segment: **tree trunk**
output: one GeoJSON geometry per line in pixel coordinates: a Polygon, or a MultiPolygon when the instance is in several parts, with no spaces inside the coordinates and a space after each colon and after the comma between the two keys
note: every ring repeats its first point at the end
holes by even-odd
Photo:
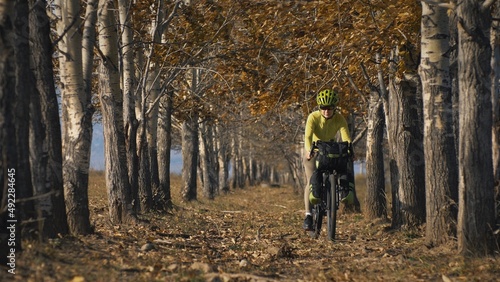
{"type": "Polygon", "coordinates": [[[51,187],[47,187],[45,182],[47,171],[47,158],[48,154],[47,150],[48,146],[45,142],[45,134],[41,109],[40,94],[36,87],[36,80],[31,70],[28,77],[30,98],[29,105],[30,120],[29,129],[29,152],[31,168],[32,195],[38,198],[34,201],[38,226],[38,236],[41,242],[47,238],[54,238],[57,234],[57,230],[54,230],[52,225],[53,209],[51,198],[51,187]],[[45,144],[45,146],[40,146],[40,144],[45,144]]]}
{"type": "MultiPolygon", "coordinates": [[[[58,104],[55,87],[52,59],[52,43],[50,39],[50,23],[45,9],[46,1],[40,1],[30,0],[31,7],[30,20],[30,37],[32,44],[32,52],[36,82],[36,87],[39,94],[39,103],[41,110],[41,114],[40,121],[42,122],[44,138],[43,143],[38,143],[36,147],[43,148],[43,152],[42,165],[45,171],[43,177],[40,182],[42,190],[38,193],[43,194],[48,193],[48,198],[43,200],[52,207],[42,216],[45,218],[42,233],[43,237],[53,238],[59,234],[63,235],[68,233],[68,227],[63,193],[62,170],[62,152],[61,129],[58,104]]],[[[35,102],[31,103],[35,105],[39,105],[35,102]]],[[[37,98],[32,96],[33,99],[37,98]]]]}
{"type": "MultiPolygon", "coordinates": [[[[131,114],[129,113],[124,117],[126,118],[125,127],[125,142],[126,148],[127,168],[131,192],[132,206],[136,213],[139,209],[139,160],[137,143],[138,127],[138,122],[135,117],[135,113],[131,114]]],[[[134,113],[134,109],[130,110],[134,113]]]]}
{"type": "MultiPolygon", "coordinates": [[[[16,109],[14,101],[16,101],[15,82],[15,69],[13,32],[14,9],[13,11],[14,2],[1,0],[0,3],[0,27],[1,31],[0,36],[0,71],[0,149],[1,156],[0,168],[2,172],[0,175],[1,191],[0,198],[0,221],[1,225],[0,234],[0,261],[2,265],[6,265],[10,260],[7,256],[11,255],[10,248],[2,247],[8,245],[10,236],[14,232],[20,235],[19,226],[21,222],[17,212],[18,207],[15,206],[15,201],[17,197],[16,191],[17,185],[16,180],[20,177],[16,175],[17,162],[15,129],[16,125],[15,113],[16,109]],[[9,229],[13,225],[15,229],[9,229]]],[[[21,250],[21,236],[16,236],[13,242],[15,250],[21,250]]],[[[25,175],[22,177],[29,177],[29,175],[25,175]]]]}
{"type": "MultiPolygon", "coordinates": [[[[153,206],[150,165],[148,145],[147,142],[147,104],[146,99],[148,94],[146,85],[147,73],[142,77],[141,90],[141,97],[136,106],[136,113],[139,117],[137,136],[137,154],[139,158],[138,179],[138,210],[144,213],[150,211],[153,206]]],[[[139,52],[138,60],[142,63],[142,59],[141,52],[139,52]]],[[[150,65],[151,55],[150,56],[146,65],[150,65]]]]}
{"type": "Polygon", "coordinates": [[[209,176],[209,159],[208,154],[209,156],[208,149],[208,145],[206,141],[207,135],[207,126],[205,122],[199,122],[199,133],[198,137],[199,147],[199,171],[200,181],[204,197],[211,200],[215,199],[215,192],[210,185],[209,176]]]}
{"type": "Polygon", "coordinates": [[[71,233],[82,235],[91,233],[88,204],[88,178],[92,130],[92,120],[93,110],[91,104],[91,98],[85,91],[82,66],[82,37],[79,31],[80,21],[80,2],[75,0],[62,0],[54,6],[60,9],[60,20],[57,24],[58,34],[62,37],[58,44],[60,50],[59,57],[62,100],[63,142],[63,174],[65,197],[69,228],[71,233]]]}
{"type": "MultiPolygon", "coordinates": [[[[160,94],[160,84],[158,80],[159,74],[158,65],[153,64],[149,72],[147,85],[148,93],[146,101],[148,114],[146,116],[146,127],[147,149],[149,164],[149,172],[150,182],[153,198],[154,199],[153,204],[155,209],[160,209],[164,204],[160,203],[163,197],[162,192],[159,186],[158,161],[157,137],[158,121],[158,104],[156,100],[160,94]]],[[[158,41],[154,41],[159,43],[159,38],[158,41]]]]}
{"type": "MultiPolygon", "coordinates": [[[[218,170],[219,174],[218,179],[219,183],[218,186],[221,191],[225,193],[229,191],[229,161],[228,144],[226,138],[216,138],[217,148],[218,156],[217,154],[219,168],[218,170]]],[[[216,136],[222,136],[228,133],[224,131],[223,126],[219,121],[216,125],[216,136]]]]}
{"type": "Polygon", "coordinates": [[[393,77],[390,82],[389,93],[391,123],[397,123],[392,127],[396,131],[391,133],[395,139],[392,139],[395,143],[393,148],[396,159],[394,165],[396,165],[399,177],[397,191],[396,195],[393,191],[393,211],[392,226],[395,228],[413,228],[425,222],[425,195],[424,154],[422,146],[422,134],[420,130],[418,111],[419,104],[416,93],[416,84],[408,79],[400,80],[393,77]]]}
{"type": "MultiPolygon", "coordinates": [[[[17,166],[14,166],[16,172],[16,199],[26,199],[33,196],[33,183],[31,179],[30,156],[29,130],[30,124],[30,93],[35,91],[35,86],[34,77],[30,67],[30,56],[26,56],[31,53],[29,43],[29,22],[28,17],[29,11],[28,0],[21,0],[14,3],[14,38],[15,46],[14,50],[15,70],[14,77],[10,77],[15,81],[15,98],[11,100],[15,105],[14,115],[16,128],[15,135],[7,135],[10,136],[16,136],[17,141],[15,148],[17,156],[17,166]]],[[[19,212],[21,220],[27,221],[23,225],[21,236],[28,238],[26,235],[34,236],[36,226],[28,221],[37,218],[33,201],[26,201],[24,202],[16,203],[16,210],[19,212]]],[[[41,164],[35,164],[36,167],[41,164]]],[[[40,171],[34,171],[35,174],[40,171]]]]}
{"type": "MultiPolygon", "coordinates": [[[[41,109],[40,93],[38,92],[37,85],[34,73],[30,70],[27,78],[28,82],[29,100],[29,152],[31,168],[31,180],[33,185],[32,190],[33,195],[39,198],[34,201],[37,215],[38,227],[38,236],[41,242],[48,237],[53,237],[57,234],[55,230],[51,229],[50,221],[45,221],[52,218],[52,201],[49,193],[51,187],[46,187],[45,184],[47,164],[47,145],[45,142],[45,135],[41,109]],[[45,144],[45,146],[40,146],[40,144],[45,144]]],[[[39,50],[34,49],[34,39],[30,49],[30,54],[33,54],[29,58],[31,61],[29,65],[35,65],[35,57],[41,55],[39,50]]],[[[34,22],[32,21],[34,9],[29,14],[29,34],[31,40],[34,35],[34,22]]]]}
{"type": "Polygon", "coordinates": [[[116,223],[127,223],[135,217],[132,207],[131,189],[128,180],[123,119],[123,106],[122,95],[120,89],[120,79],[118,69],[118,52],[117,47],[118,37],[113,15],[113,2],[109,0],[101,0],[99,6],[103,8],[99,10],[98,16],[100,29],[99,36],[99,47],[103,57],[100,65],[99,90],[105,146],[105,165],[106,184],[108,193],[109,211],[111,222],[116,223]]]}
{"type": "Polygon", "coordinates": [[[147,140],[144,132],[146,126],[143,118],[138,131],[139,140],[138,143],[139,169],[138,184],[138,210],[142,213],[148,212],[152,209],[153,205],[152,191],[151,187],[150,166],[148,149],[147,140]]]}
{"type": "Polygon", "coordinates": [[[182,173],[182,177],[183,183],[181,189],[181,195],[183,200],[187,201],[196,200],[197,198],[197,167],[199,151],[198,138],[198,116],[194,111],[187,120],[183,122],[182,129],[182,158],[183,162],[182,173]]]}
{"type": "Polygon", "coordinates": [[[491,92],[491,50],[489,34],[490,34],[491,20],[490,10],[481,7],[481,2],[469,0],[464,0],[457,7],[457,13],[459,25],[459,43],[458,72],[460,96],[459,101],[460,120],[459,141],[459,192],[458,239],[459,251],[465,255],[485,255],[492,252],[495,248],[492,230],[495,225],[492,150],[492,115],[491,92]]]}
{"type": "Polygon", "coordinates": [[[250,143],[250,147],[248,151],[247,156],[246,169],[245,169],[247,177],[248,177],[248,185],[250,186],[254,186],[256,182],[254,166],[254,153],[253,155],[254,149],[253,147],[250,143]]]}
{"type": "MultiPolygon", "coordinates": [[[[422,141],[422,132],[420,115],[422,111],[421,98],[418,94],[419,80],[416,75],[406,74],[402,77],[397,75],[397,66],[401,59],[398,55],[399,51],[396,47],[391,56],[391,74],[389,78],[389,88],[388,95],[384,94],[384,109],[386,116],[387,131],[389,146],[389,162],[391,179],[392,207],[392,228],[413,228],[425,221],[425,184],[424,157],[422,141]]],[[[410,62],[405,62],[408,66],[410,62]]]]}
{"type": "Polygon", "coordinates": [[[159,190],[162,191],[162,197],[161,202],[165,203],[164,209],[168,209],[172,206],[171,199],[172,201],[170,185],[170,165],[172,137],[171,133],[172,129],[172,117],[171,117],[173,109],[173,91],[170,91],[160,99],[158,130],[158,153],[159,175],[159,190]]]}
{"type": "Polygon", "coordinates": [[[232,132],[231,137],[231,142],[230,146],[231,150],[231,162],[232,172],[231,185],[232,189],[236,189],[238,185],[237,186],[238,181],[237,178],[239,175],[238,170],[239,172],[239,167],[237,159],[239,155],[238,156],[236,137],[236,133],[232,132]]]}
{"type": "Polygon", "coordinates": [[[199,134],[200,142],[200,162],[202,170],[204,180],[203,185],[204,196],[209,199],[214,199],[217,191],[217,172],[216,170],[218,166],[216,162],[216,159],[213,145],[214,141],[213,130],[213,126],[206,121],[201,123],[200,124],[200,136],[199,134]]]}
{"type": "Polygon", "coordinates": [[[368,127],[366,139],[366,181],[367,193],[365,201],[365,205],[366,215],[368,219],[387,218],[387,203],[385,189],[384,160],[382,141],[383,143],[384,127],[384,119],[383,104],[380,95],[375,91],[373,91],[370,96],[368,116],[368,127]]]}
{"type": "MultiPolygon", "coordinates": [[[[399,205],[399,197],[398,193],[400,176],[396,160],[398,147],[396,143],[397,137],[397,122],[396,115],[398,111],[398,108],[394,109],[393,100],[390,96],[389,92],[384,83],[384,82],[382,73],[379,66],[378,79],[380,83],[380,90],[382,91],[383,105],[385,117],[388,145],[388,159],[391,193],[392,203],[391,210],[392,222],[401,222],[401,211],[399,205]]],[[[380,57],[380,54],[377,54],[377,61],[380,57]]],[[[393,223],[393,227],[396,227],[393,223]]]]}
{"type": "Polygon", "coordinates": [[[456,205],[458,201],[457,164],[455,147],[449,145],[455,143],[453,124],[451,86],[449,68],[449,60],[446,54],[449,50],[449,19],[447,15],[447,9],[439,7],[422,2],[422,26],[421,61],[419,72],[422,82],[424,113],[424,138],[426,193],[426,239],[429,245],[439,245],[448,241],[455,236],[456,230],[455,224],[457,212],[456,205]]]}
{"type": "MultiPolygon", "coordinates": [[[[46,179],[48,162],[48,144],[44,142],[46,140],[41,108],[41,99],[34,72],[30,69],[24,73],[30,95],[29,108],[30,115],[29,138],[29,151],[31,168],[32,194],[38,198],[34,201],[37,217],[38,229],[38,237],[41,241],[48,237],[52,238],[57,235],[57,230],[54,229],[52,222],[54,218],[51,194],[51,187],[46,185],[45,181],[46,179]]],[[[24,28],[26,33],[21,36],[29,36],[32,44],[29,48],[32,56],[28,58],[32,61],[24,66],[28,67],[30,65],[35,66],[35,57],[38,62],[42,56],[43,48],[35,49],[34,45],[38,43],[36,47],[40,47],[40,36],[44,35],[39,33],[38,27],[43,27],[43,22],[37,23],[35,7],[29,8],[26,4],[26,9],[22,12],[29,17],[29,28],[24,28]],[[33,11],[28,14],[28,10],[33,11]]],[[[45,14],[45,9],[43,9],[41,14],[45,14]]],[[[31,0],[30,5],[34,4],[31,0]]]]}
{"type": "Polygon", "coordinates": [[[83,72],[84,90],[87,96],[91,97],[92,93],[92,85],[94,65],[94,54],[93,50],[96,43],[96,34],[95,27],[97,20],[97,9],[99,0],[88,0],[86,8],[84,25],[82,39],[82,64],[83,72]]]}
{"type": "Polygon", "coordinates": [[[231,144],[231,150],[232,162],[233,174],[232,185],[233,189],[240,188],[244,188],[244,182],[243,163],[241,153],[241,136],[239,130],[241,129],[236,129],[237,132],[233,132],[232,136],[233,136],[231,144]]]}
{"type": "MultiPolygon", "coordinates": [[[[303,160],[300,156],[304,155],[301,153],[303,146],[294,146],[295,151],[285,154],[284,155],[287,161],[288,166],[288,170],[291,177],[292,178],[285,183],[294,185],[293,186],[294,191],[298,193],[305,185],[303,181],[302,182],[303,176],[302,174],[303,170],[303,166],[300,160],[303,160]]],[[[255,166],[255,175],[257,183],[261,183],[262,179],[260,168],[260,163],[256,161],[255,166]]]]}
{"type": "MultiPolygon", "coordinates": [[[[152,209],[154,204],[153,197],[153,191],[157,195],[158,188],[155,182],[158,177],[157,172],[151,172],[157,168],[157,160],[150,161],[153,156],[156,159],[156,120],[153,127],[151,124],[151,119],[156,119],[157,115],[148,114],[151,106],[149,96],[157,94],[155,85],[158,78],[155,68],[152,64],[154,49],[154,43],[148,51],[150,52],[146,58],[144,74],[141,74],[141,96],[140,101],[136,106],[137,114],[139,117],[139,124],[137,140],[138,144],[139,168],[138,190],[139,206],[140,212],[146,212],[152,209]],[[153,141],[155,144],[148,144],[153,141]]],[[[156,35],[155,30],[157,27],[158,18],[155,24],[154,22],[152,27],[155,37],[156,35]]],[[[138,60],[142,61],[143,58],[140,54],[138,60]]]]}
{"type": "MultiPolygon", "coordinates": [[[[457,18],[455,10],[448,10],[449,24],[449,36],[450,34],[449,44],[450,48],[449,53],[449,59],[450,63],[449,68],[450,73],[452,104],[453,127],[455,151],[458,156],[459,128],[459,107],[458,72],[458,39],[457,18]]],[[[457,161],[457,169],[458,167],[458,159],[457,161]]]]}
{"type": "Polygon", "coordinates": [[[133,48],[133,35],[131,27],[131,0],[117,0],[121,32],[121,41],[120,41],[122,73],[123,105],[123,109],[126,150],[128,174],[134,209],[137,210],[138,200],[138,172],[137,137],[137,130],[138,124],[135,113],[135,97],[134,93],[136,84],[134,73],[133,48]]]}
{"type": "MultiPolygon", "coordinates": [[[[146,125],[147,125],[146,135],[148,148],[148,158],[150,162],[149,166],[150,174],[150,179],[154,202],[155,209],[163,209],[166,204],[164,192],[160,187],[158,156],[158,149],[157,145],[158,141],[158,121],[159,103],[158,99],[163,95],[160,83],[160,76],[161,72],[160,67],[161,63],[156,63],[152,60],[148,60],[148,64],[146,66],[148,69],[145,79],[146,79],[146,87],[147,96],[145,100],[147,112],[148,112],[146,125]]],[[[166,0],[157,1],[158,6],[155,20],[151,23],[152,37],[153,44],[150,45],[150,59],[155,52],[155,44],[161,43],[165,27],[166,13],[166,0]]]]}
{"type": "MultiPolygon", "coordinates": [[[[495,192],[495,198],[497,215],[497,227],[500,227],[500,21],[493,21],[492,24],[491,45],[493,49],[492,68],[492,103],[493,123],[492,136],[493,165],[495,192]]],[[[498,4],[494,6],[493,16],[496,18],[500,18],[500,8],[498,4]]]]}

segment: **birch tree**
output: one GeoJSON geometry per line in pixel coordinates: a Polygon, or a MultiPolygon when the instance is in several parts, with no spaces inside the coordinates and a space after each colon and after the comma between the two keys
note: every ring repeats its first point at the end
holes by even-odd
{"type": "Polygon", "coordinates": [[[392,194],[392,228],[413,228],[423,223],[425,219],[424,153],[422,149],[421,114],[421,104],[417,90],[419,86],[419,78],[410,71],[406,74],[401,74],[396,66],[401,64],[409,58],[401,55],[399,48],[395,48],[391,57],[393,71],[390,77],[388,96],[385,108],[387,114],[386,121],[388,126],[387,133],[390,137],[389,142],[393,157],[390,161],[392,194]]]}
{"type": "Polygon", "coordinates": [[[181,195],[183,200],[187,201],[196,200],[197,198],[197,175],[196,173],[199,153],[198,132],[198,115],[196,112],[192,112],[182,124],[182,158],[183,163],[182,172],[182,180],[181,195]]]}
{"type": "Polygon", "coordinates": [[[141,87],[140,96],[140,101],[137,101],[139,128],[137,134],[139,158],[140,162],[139,167],[139,194],[140,202],[144,208],[142,210],[150,210],[154,205],[158,208],[163,209],[168,201],[165,185],[160,187],[157,146],[158,140],[157,136],[158,132],[158,113],[159,101],[165,93],[164,89],[170,89],[169,85],[177,75],[182,67],[172,67],[173,71],[168,75],[162,72],[162,66],[166,63],[158,58],[160,58],[159,44],[164,42],[163,37],[167,27],[177,15],[181,2],[172,3],[171,10],[167,9],[167,1],[161,0],[148,8],[156,10],[156,14],[149,27],[149,31],[152,42],[147,48],[147,54],[143,63],[142,73],[139,79],[141,87]],[[154,203],[152,198],[154,195],[154,203]]]}
{"type": "Polygon", "coordinates": [[[219,173],[218,178],[219,182],[218,187],[219,191],[225,192],[229,192],[229,160],[230,162],[229,153],[229,144],[227,138],[220,138],[227,133],[224,126],[221,122],[216,122],[215,128],[216,136],[218,136],[215,141],[216,142],[217,154],[218,161],[217,162],[219,166],[218,171],[219,173]]]}
{"type": "MultiPolygon", "coordinates": [[[[84,82],[82,56],[82,35],[79,28],[81,22],[80,17],[81,7],[78,0],[58,0],[55,4],[55,12],[59,19],[57,23],[57,33],[60,37],[58,44],[59,52],[58,52],[60,71],[60,87],[62,95],[63,161],[63,178],[69,229],[72,234],[87,234],[91,233],[88,204],[88,178],[91,142],[93,109],[91,103],[90,89],[86,91],[84,82]]],[[[92,5],[87,5],[87,12],[92,9],[92,5]]],[[[86,53],[93,50],[85,50],[86,53]]],[[[92,17],[87,17],[88,21],[92,17]]]]}
{"type": "Polygon", "coordinates": [[[160,191],[162,191],[166,204],[165,208],[170,208],[172,204],[171,202],[170,175],[170,168],[172,140],[172,123],[173,101],[173,91],[172,89],[165,94],[160,101],[158,124],[158,161],[159,165],[158,168],[160,191]]]}
{"type": "Polygon", "coordinates": [[[68,228],[66,215],[62,177],[62,156],[61,129],[58,104],[55,88],[54,75],[52,60],[53,47],[50,38],[50,23],[45,9],[46,1],[38,1],[30,0],[29,24],[32,61],[36,84],[36,91],[31,91],[30,113],[39,115],[31,117],[32,123],[41,123],[40,133],[33,130],[33,135],[29,140],[35,144],[30,144],[31,150],[35,150],[39,158],[31,162],[38,164],[40,171],[40,176],[38,180],[32,179],[35,185],[34,196],[41,196],[37,202],[40,221],[40,234],[44,237],[52,238],[60,234],[68,234],[68,228]]]}
{"type": "Polygon", "coordinates": [[[244,187],[243,161],[241,151],[241,147],[242,143],[241,138],[241,128],[237,128],[232,132],[231,137],[231,165],[233,173],[232,178],[232,188],[235,189],[244,187]]]}
{"type": "Polygon", "coordinates": [[[489,7],[494,1],[480,1],[466,0],[461,2],[456,7],[458,22],[458,32],[459,38],[458,55],[459,110],[460,114],[459,127],[459,150],[458,154],[459,180],[459,199],[458,228],[457,232],[459,252],[465,255],[485,255],[493,251],[495,244],[493,232],[495,224],[492,152],[492,120],[491,87],[491,58],[492,54],[490,44],[491,12],[489,7]]]}
{"type": "Polygon", "coordinates": [[[133,208],[137,208],[138,198],[138,166],[137,143],[137,131],[138,123],[135,112],[135,88],[137,84],[135,77],[132,19],[133,12],[130,0],[118,0],[119,27],[121,36],[120,45],[120,56],[122,81],[123,103],[123,110],[126,150],[128,174],[131,191],[131,197],[135,204],[133,208]]]}
{"type": "Polygon", "coordinates": [[[216,195],[219,191],[218,171],[219,165],[218,163],[216,151],[214,146],[217,138],[214,134],[214,126],[212,121],[210,121],[210,118],[205,118],[204,122],[200,122],[199,134],[200,154],[200,166],[202,173],[203,180],[202,184],[205,197],[210,199],[214,199],[216,195]]]}
{"type": "Polygon", "coordinates": [[[201,102],[196,106],[194,108],[203,112],[203,113],[199,118],[199,163],[201,184],[204,196],[209,199],[214,199],[219,190],[218,183],[218,171],[219,165],[216,150],[216,141],[214,119],[216,101],[213,101],[208,95],[207,90],[214,81],[209,72],[203,70],[204,66],[200,66],[195,70],[198,77],[197,100],[201,102]]]}
{"type": "Polygon", "coordinates": [[[109,210],[111,221],[117,223],[128,222],[135,217],[132,207],[132,195],[128,177],[125,144],[125,138],[123,120],[123,97],[120,90],[120,79],[118,67],[118,45],[117,26],[115,21],[113,2],[108,0],[100,0],[99,5],[100,7],[98,15],[99,29],[99,47],[101,56],[99,84],[99,95],[101,107],[105,146],[105,172],[109,203],[109,210]]]}
{"type": "MultiPolygon", "coordinates": [[[[200,148],[199,141],[199,114],[195,106],[190,113],[186,115],[182,125],[182,158],[183,162],[182,177],[183,185],[181,189],[181,192],[183,200],[189,201],[197,199],[197,170],[199,159],[200,148]]],[[[200,70],[196,68],[191,68],[188,72],[189,97],[191,98],[193,105],[199,105],[198,92],[200,88],[200,70]]]]}
{"type": "Polygon", "coordinates": [[[385,191],[384,161],[382,144],[384,132],[384,118],[382,96],[376,89],[373,89],[370,98],[369,110],[367,118],[368,122],[367,138],[366,143],[366,174],[367,194],[365,200],[365,210],[367,218],[371,219],[387,217],[387,203],[385,191]]]}
{"type": "Polygon", "coordinates": [[[424,138],[426,193],[426,238],[429,245],[437,245],[447,242],[456,235],[456,218],[458,195],[457,184],[457,164],[455,147],[449,144],[455,144],[453,121],[451,83],[448,53],[450,49],[449,42],[449,19],[447,15],[447,9],[422,1],[421,42],[421,56],[419,72],[422,83],[424,118],[424,138]]]}

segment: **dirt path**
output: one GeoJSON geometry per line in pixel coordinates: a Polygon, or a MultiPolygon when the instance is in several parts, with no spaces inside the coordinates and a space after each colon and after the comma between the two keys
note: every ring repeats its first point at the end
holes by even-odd
{"type": "Polygon", "coordinates": [[[172,214],[166,215],[157,214],[147,215],[148,222],[137,226],[120,227],[110,224],[107,217],[105,191],[96,185],[91,191],[91,219],[95,226],[95,234],[82,237],[68,237],[52,240],[44,244],[26,243],[24,253],[20,256],[16,276],[0,275],[0,280],[29,281],[362,281],[500,281],[500,263],[497,258],[475,259],[464,259],[454,254],[453,246],[430,249],[425,247],[421,232],[386,232],[387,222],[366,222],[361,214],[341,215],[339,223],[339,239],[334,242],[327,241],[325,231],[319,239],[313,240],[301,230],[303,216],[302,197],[288,188],[255,187],[234,191],[227,195],[218,196],[215,201],[202,200],[198,202],[178,204],[172,214]]]}

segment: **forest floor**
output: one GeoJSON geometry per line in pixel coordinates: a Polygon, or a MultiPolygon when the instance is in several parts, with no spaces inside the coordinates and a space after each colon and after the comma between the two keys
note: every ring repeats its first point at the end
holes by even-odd
{"type": "MultiPolygon", "coordinates": [[[[302,196],[287,187],[274,188],[263,186],[234,190],[211,201],[200,197],[198,201],[184,203],[179,200],[179,176],[172,179],[172,194],[176,208],[169,214],[151,214],[140,216],[148,221],[136,226],[121,226],[110,224],[107,212],[107,197],[102,173],[93,173],[89,189],[91,221],[95,228],[95,233],[87,236],[66,236],[43,243],[24,242],[24,250],[16,261],[16,275],[11,275],[4,271],[0,274],[0,281],[216,281],[466,281],[500,281],[500,256],[481,258],[464,258],[458,255],[455,243],[436,248],[426,248],[423,230],[411,231],[390,231],[388,221],[367,221],[362,214],[341,214],[338,226],[338,239],[333,242],[329,241],[324,230],[319,239],[313,239],[301,229],[304,214],[302,196]]],[[[361,201],[363,193],[358,188],[358,194],[361,201]]]]}

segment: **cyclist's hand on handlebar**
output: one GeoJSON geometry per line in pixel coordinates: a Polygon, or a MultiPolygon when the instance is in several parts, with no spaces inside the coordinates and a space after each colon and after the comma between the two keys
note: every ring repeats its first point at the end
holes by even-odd
{"type": "Polygon", "coordinates": [[[312,158],[313,158],[317,150],[317,148],[315,142],[312,142],[312,146],[309,152],[306,152],[306,158],[308,161],[312,158]]]}
{"type": "Polygon", "coordinates": [[[313,156],[313,154],[312,156],[310,152],[306,152],[306,159],[309,161],[313,156]]]}
{"type": "Polygon", "coordinates": [[[311,150],[310,152],[306,152],[306,158],[308,161],[316,155],[317,151],[317,149],[313,149],[315,150],[311,150]]]}

